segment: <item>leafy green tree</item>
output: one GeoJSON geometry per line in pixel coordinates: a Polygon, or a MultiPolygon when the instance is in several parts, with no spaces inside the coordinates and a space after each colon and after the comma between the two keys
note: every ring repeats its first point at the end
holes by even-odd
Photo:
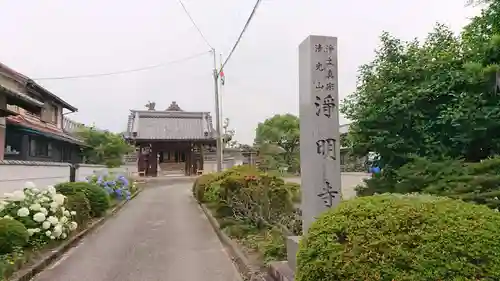
{"type": "Polygon", "coordinates": [[[354,153],[358,155],[365,155],[370,151],[379,153],[383,165],[397,168],[407,163],[411,154],[433,159],[452,158],[462,158],[470,162],[475,162],[500,152],[500,99],[495,88],[495,75],[498,69],[500,46],[500,40],[478,27],[492,20],[477,18],[463,31],[463,38],[455,36],[452,31],[442,25],[438,25],[421,44],[419,41],[404,42],[386,33],[381,36],[381,46],[377,51],[374,61],[361,67],[357,90],[345,100],[342,111],[352,122],[348,138],[354,153]],[[474,38],[482,38],[482,41],[474,41],[474,38]]]}
{"type": "Polygon", "coordinates": [[[268,161],[270,166],[287,166],[291,172],[297,172],[300,168],[298,159],[299,157],[299,143],[300,139],[299,118],[292,114],[278,114],[270,118],[266,119],[263,123],[259,123],[256,130],[255,145],[259,147],[260,153],[265,161],[268,161]]]}
{"type": "Polygon", "coordinates": [[[239,145],[237,141],[233,139],[233,138],[235,134],[235,130],[233,129],[229,129],[229,126],[230,122],[229,118],[225,118],[225,119],[222,126],[223,130],[223,143],[224,143],[226,147],[233,148],[237,148],[239,145]]]}
{"type": "Polygon", "coordinates": [[[93,164],[102,164],[111,167],[116,167],[121,165],[123,160],[123,156],[134,149],[128,144],[127,144],[121,135],[107,131],[98,130],[93,126],[89,127],[84,127],[77,133],[79,137],[83,139],[85,143],[88,147],[84,148],[83,153],[88,163],[93,164]]]}

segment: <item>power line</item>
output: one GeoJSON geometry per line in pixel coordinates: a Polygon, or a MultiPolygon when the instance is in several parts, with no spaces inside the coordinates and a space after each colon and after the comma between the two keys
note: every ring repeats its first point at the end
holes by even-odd
{"type": "Polygon", "coordinates": [[[211,50],[214,49],[210,43],[208,41],[201,30],[195,22],[194,20],[185,6],[181,0],[178,0],[179,3],[182,7],[184,11],[189,18],[192,23],[197,30],[200,35],[211,50]]]}
{"type": "Polygon", "coordinates": [[[48,77],[34,78],[32,79],[37,81],[46,80],[65,80],[70,79],[89,78],[118,75],[129,73],[136,72],[144,71],[156,68],[164,67],[173,64],[187,61],[207,54],[210,52],[206,52],[196,54],[191,56],[176,60],[159,64],[138,68],[131,69],[127,70],[111,72],[103,73],[88,74],[71,76],[48,77]]]}
{"type": "Polygon", "coordinates": [[[222,65],[221,69],[218,71],[217,75],[219,75],[222,70],[225,66],[231,57],[239,43],[240,42],[243,35],[246,31],[251,21],[255,14],[258,7],[261,2],[261,0],[257,0],[250,15],[241,32],[234,45],[226,59],[222,65]]]}

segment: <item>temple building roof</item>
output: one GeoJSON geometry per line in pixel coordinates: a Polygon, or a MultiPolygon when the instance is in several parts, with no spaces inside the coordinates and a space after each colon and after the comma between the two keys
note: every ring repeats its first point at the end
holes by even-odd
{"type": "Polygon", "coordinates": [[[168,108],[164,111],[158,111],[153,108],[157,105],[153,102],[149,102],[146,106],[148,110],[131,110],[128,121],[126,136],[128,138],[133,138],[141,140],[191,140],[214,139],[215,133],[212,123],[212,119],[209,112],[193,112],[183,111],[176,102],[172,102],[168,108]]]}

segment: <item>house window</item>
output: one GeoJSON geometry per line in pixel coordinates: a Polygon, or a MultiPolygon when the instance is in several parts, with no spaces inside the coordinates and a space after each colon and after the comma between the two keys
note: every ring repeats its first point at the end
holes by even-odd
{"type": "Polygon", "coordinates": [[[38,118],[39,120],[41,117],[41,112],[33,112],[26,110],[25,109],[25,113],[29,116],[34,116],[38,118]]]}
{"type": "Polygon", "coordinates": [[[54,105],[52,105],[50,106],[51,116],[51,122],[55,124],[57,124],[58,114],[58,107],[54,105]]]}
{"type": "Polygon", "coordinates": [[[22,144],[22,134],[21,134],[17,132],[10,132],[10,131],[6,133],[5,142],[5,149],[4,154],[5,152],[5,158],[13,157],[14,158],[20,155],[21,154],[22,144]]]}
{"type": "Polygon", "coordinates": [[[64,162],[71,162],[72,150],[70,146],[64,146],[62,147],[61,148],[61,161],[64,162]]]}
{"type": "Polygon", "coordinates": [[[29,151],[31,157],[52,157],[52,147],[51,142],[42,138],[38,137],[31,136],[30,139],[29,151]]]}

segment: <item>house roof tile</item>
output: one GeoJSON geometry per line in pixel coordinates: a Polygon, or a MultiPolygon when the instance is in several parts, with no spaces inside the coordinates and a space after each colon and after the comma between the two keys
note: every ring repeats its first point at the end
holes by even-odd
{"type": "Polygon", "coordinates": [[[15,116],[10,116],[6,118],[7,123],[23,127],[37,131],[49,137],[60,140],[80,145],[84,145],[83,141],[79,139],[69,135],[59,130],[54,129],[49,127],[42,123],[33,122],[25,118],[21,115],[15,116]]]}

